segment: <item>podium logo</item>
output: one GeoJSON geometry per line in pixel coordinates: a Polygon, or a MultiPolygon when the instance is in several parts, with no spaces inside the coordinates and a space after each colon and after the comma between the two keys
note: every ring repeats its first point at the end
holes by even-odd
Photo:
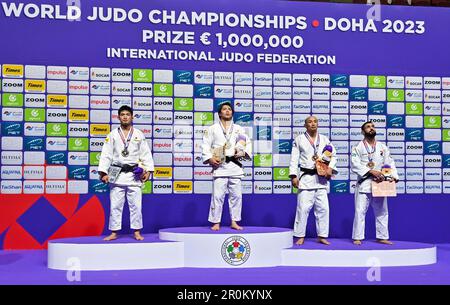
{"type": "Polygon", "coordinates": [[[8,77],[19,78],[23,77],[24,73],[24,69],[23,65],[3,65],[2,73],[3,77],[8,77]]]}
{"type": "Polygon", "coordinates": [[[171,84],[154,84],[154,96],[161,96],[165,97],[169,96],[173,96],[173,85],[171,84]]]}
{"type": "Polygon", "coordinates": [[[422,115],[423,113],[423,104],[421,103],[406,103],[406,114],[409,115],[422,115]]]}
{"type": "Polygon", "coordinates": [[[441,128],[442,123],[441,118],[440,116],[425,116],[424,119],[424,127],[427,128],[441,128]]]}
{"type": "Polygon", "coordinates": [[[133,81],[136,82],[152,82],[152,70],[150,69],[133,69],[133,81]]]}
{"type": "Polygon", "coordinates": [[[2,106],[7,107],[22,107],[23,105],[23,94],[12,94],[4,93],[2,97],[2,106]]]}
{"type": "Polygon", "coordinates": [[[289,176],[289,172],[288,168],[274,168],[274,180],[290,180],[289,176]]]}
{"type": "Polygon", "coordinates": [[[399,102],[404,101],[405,97],[405,93],[404,90],[396,89],[388,89],[387,92],[387,101],[394,102],[399,102]]]}
{"type": "Polygon", "coordinates": [[[161,167],[159,168],[155,168],[154,176],[155,178],[164,179],[171,179],[172,177],[172,168],[170,167],[161,167]]]}
{"type": "Polygon", "coordinates": [[[213,125],[214,121],[214,118],[213,113],[203,112],[198,112],[194,113],[194,125],[198,125],[205,126],[213,125]]]}
{"type": "Polygon", "coordinates": [[[369,76],[369,87],[372,88],[385,88],[386,86],[386,77],[384,76],[369,76]]]}
{"type": "Polygon", "coordinates": [[[250,244],[246,239],[240,236],[231,236],[224,241],[221,248],[221,253],[224,260],[227,264],[234,266],[238,266],[243,264],[249,259],[251,252],[250,244]]]}
{"type": "Polygon", "coordinates": [[[47,123],[47,136],[67,136],[67,124],[65,123],[47,123]]]}
{"type": "Polygon", "coordinates": [[[26,108],[25,111],[25,121],[34,122],[44,122],[46,116],[45,109],[40,109],[26,108]]]}
{"type": "Polygon", "coordinates": [[[193,109],[193,99],[191,98],[175,98],[174,107],[175,110],[180,111],[192,111],[193,109]]]}
{"type": "Polygon", "coordinates": [[[175,181],[174,184],[174,193],[192,193],[193,187],[192,181],[175,181]]]}
{"type": "Polygon", "coordinates": [[[69,138],[69,150],[72,151],[88,151],[89,146],[89,142],[88,138],[69,138]]]}

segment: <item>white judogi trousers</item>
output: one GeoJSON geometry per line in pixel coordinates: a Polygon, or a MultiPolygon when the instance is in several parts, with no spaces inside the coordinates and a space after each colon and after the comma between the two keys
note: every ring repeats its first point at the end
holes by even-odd
{"type": "Polygon", "coordinates": [[[211,201],[209,214],[208,221],[212,223],[220,223],[221,221],[222,212],[226,193],[229,192],[229,208],[232,221],[241,221],[242,200],[241,177],[214,177],[213,184],[213,192],[211,197],[211,201]]]}
{"type": "Polygon", "coordinates": [[[352,236],[353,240],[363,240],[365,237],[365,218],[369,205],[372,205],[376,221],[376,239],[389,239],[388,224],[388,212],[387,197],[373,197],[371,193],[362,193],[357,189],[355,193],[355,213],[353,225],[353,231],[352,236]]]}
{"type": "Polygon", "coordinates": [[[125,201],[125,197],[128,202],[130,213],[130,225],[131,229],[138,230],[143,229],[142,211],[142,192],[140,186],[134,186],[116,185],[112,184],[110,191],[110,195],[111,207],[109,223],[109,230],[114,231],[121,230],[122,226],[122,213],[125,201]]]}
{"type": "Polygon", "coordinates": [[[297,199],[297,207],[294,228],[294,236],[299,237],[305,237],[306,233],[306,227],[309,214],[314,205],[314,213],[316,221],[316,227],[317,235],[324,238],[328,237],[329,231],[329,206],[327,193],[327,189],[323,188],[318,189],[300,190],[297,199]]]}

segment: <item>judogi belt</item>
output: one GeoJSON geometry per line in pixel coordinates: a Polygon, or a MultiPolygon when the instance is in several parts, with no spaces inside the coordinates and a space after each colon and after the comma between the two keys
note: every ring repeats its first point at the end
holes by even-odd
{"type": "Polygon", "coordinates": [[[232,162],[236,164],[237,165],[242,168],[243,167],[242,163],[238,161],[238,159],[233,156],[232,157],[226,156],[225,162],[227,163],[232,162]]]}
{"type": "Polygon", "coordinates": [[[124,173],[133,172],[136,167],[137,169],[138,165],[136,164],[137,165],[132,165],[124,164],[126,165],[122,165],[121,168],[122,168],[121,173],[124,173]]]}
{"type": "Polygon", "coordinates": [[[317,174],[317,170],[316,168],[312,169],[300,167],[300,169],[303,173],[302,174],[299,178],[299,180],[305,175],[315,175],[317,174]]]}

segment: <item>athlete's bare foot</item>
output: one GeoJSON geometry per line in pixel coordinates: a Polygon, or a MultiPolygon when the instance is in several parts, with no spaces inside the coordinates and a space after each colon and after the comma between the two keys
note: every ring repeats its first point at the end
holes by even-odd
{"type": "Polygon", "coordinates": [[[216,231],[220,230],[220,225],[221,224],[218,223],[214,224],[211,228],[211,230],[216,231]]]}
{"type": "Polygon", "coordinates": [[[355,245],[362,245],[362,241],[360,240],[354,240],[353,243],[355,245]]]}
{"type": "Polygon", "coordinates": [[[330,243],[326,238],[320,237],[318,239],[319,244],[320,243],[326,245],[330,245],[330,243]]]}
{"type": "Polygon", "coordinates": [[[111,241],[117,239],[118,236],[117,233],[113,232],[111,234],[103,239],[105,241],[111,241]]]}
{"type": "Polygon", "coordinates": [[[134,234],[134,238],[139,241],[144,240],[144,238],[140,233],[140,231],[135,231],[134,234]]]}
{"type": "Polygon", "coordinates": [[[377,242],[383,244],[389,245],[393,245],[393,242],[390,241],[386,239],[377,239],[377,242]]]}
{"type": "Polygon", "coordinates": [[[243,230],[243,227],[239,226],[235,221],[232,221],[231,226],[232,229],[241,230],[243,230]]]}
{"type": "Polygon", "coordinates": [[[304,243],[304,237],[300,237],[296,242],[295,244],[298,245],[303,245],[304,243]]]}

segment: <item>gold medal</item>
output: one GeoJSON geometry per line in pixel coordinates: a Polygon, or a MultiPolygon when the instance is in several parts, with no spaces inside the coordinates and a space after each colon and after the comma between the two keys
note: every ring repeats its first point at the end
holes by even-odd
{"type": "Polygon", "coordinates": [[[313,161],[315,161],[319,159],[318,155],[315,154],[312,158],[313,161]]]}
{"type": "Polygon", "coordinates": [[[368,168],[373,169],[375,167],[375,163],[372,161],[371,161],[367,163],[367,167],[370,167],[368,168]]]}

